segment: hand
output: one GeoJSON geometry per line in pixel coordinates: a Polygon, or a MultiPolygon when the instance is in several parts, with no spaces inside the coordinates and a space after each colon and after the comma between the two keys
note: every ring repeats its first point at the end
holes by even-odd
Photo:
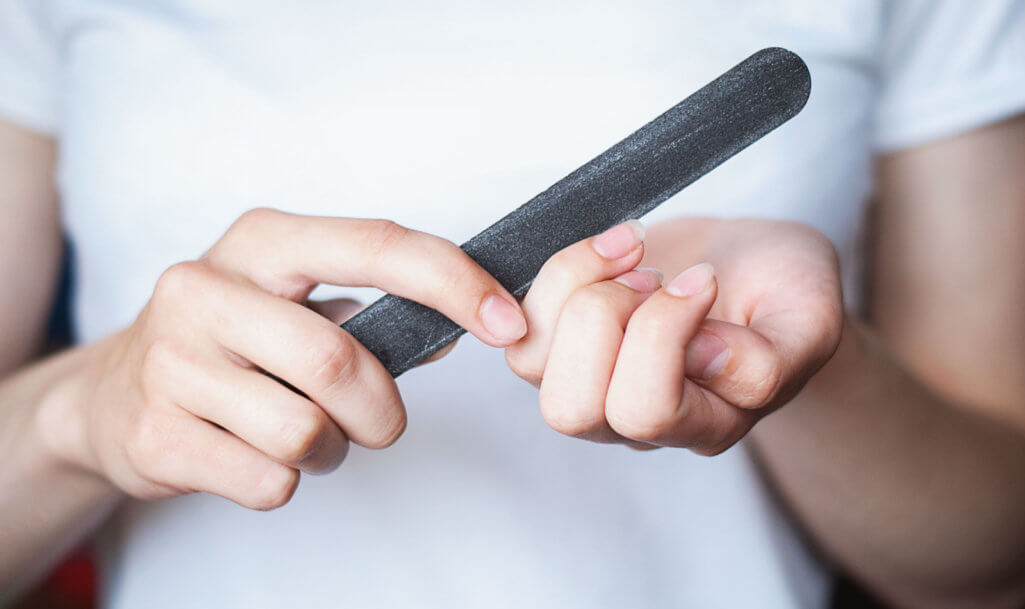
{"type": "Polygon", "coordinates": [[[148,303],[132,326],[96,345],[84,369],[57,387],[43,406],[40,420],[51,445],[67,461],[103,476],[128,493],[141,498],[165,497],[196,491],[218,494],[250,508],[269,509],[287,503],[298,483],[300,472],[327,472],[338,466],[345,456],[349,440],[370,448],[385,447],[400,437],[406,422],[404,407],[392,377],[368,351],[333,321],[303,305],[316,284],[374,286],[438,309],[489,345],[507,346],[525,334],[525,322],[517,303],[502,286],[453,243],[381,220],[301,217],[271,210],[254,210],[243,215],[201,260],[177,264],[162,274],[148,303]],[[282,379],[305,394],[294,393],[262,372],[282,379]]]}
{"type": "Polygon", "coordinates": [[[740,440],[760,418],[787,402],[831,356],[839,343],[843,313],[836,255],[830,241],[811,228],[794,223],[760,220],[681,219],[653,227],[646,247],[642,225],[634,220],[562,250],[546,263],[522,303],[528,326],[527,336],[506,350],[506,360],[515,373],[539,387],[540,410],[547,423],[562,433],[598,442],[621,442],[641,449],[662,446],[686,447],[702,454],[718,454],[740,440]],[[670,270],[675,276],[663,287],[660,272],[637,266],[642,262],[670,270]]]}

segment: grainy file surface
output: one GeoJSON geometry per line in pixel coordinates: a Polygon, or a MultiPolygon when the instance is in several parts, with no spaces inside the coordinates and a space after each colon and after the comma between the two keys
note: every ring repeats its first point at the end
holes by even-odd
{"type": "MultiPolygon", "coordinates": [[[[560,249],[632,218],[639,218],[802,110],[812,86],[807,68],[798,56],[782,48],[767,48],[756,53],[462,245],[463,249],[517,297],[523,295],[546,260],[560,249]]],[[[435,310],[393,295],[387,295],[341,325],[373,353],[396,377],[457,338],[465,330],[435,310]]]]}

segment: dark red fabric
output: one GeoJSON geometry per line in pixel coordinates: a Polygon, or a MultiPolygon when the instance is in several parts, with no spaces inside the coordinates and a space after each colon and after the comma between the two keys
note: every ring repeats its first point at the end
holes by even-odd
{"type": "Polygon", "coordinates": [[[47,580],[12,609],[96,609],[96,574],[94,562],[88,550],[83,548],[67,558],[50,576],[47,580]]]}

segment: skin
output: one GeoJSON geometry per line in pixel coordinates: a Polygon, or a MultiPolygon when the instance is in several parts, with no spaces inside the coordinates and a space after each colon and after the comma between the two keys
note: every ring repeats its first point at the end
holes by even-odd
{"type": "MultiPolygon", "coordinates": [[[[673,260],[696,263],[660,287],[657,275],[645,286],[638,281],[645,271],[622,275],[637,265],[646,252],[639,233],[625,225],[567,248],[546,262],[523,302],[529,330],[524,338],[505,352],[512,371],[538,386],[541,413],[551,426],[564,434],[600,442],[621,442],[638,448],[685,447],[706,455],[718,454],[740,440],[761,417],[784,404],[831,355],[838,344],[843,316],[836,256],[826,237],[800,224],[755,220],[730,222],[688,219],[657,227],[669,242],[688,242],[694,247],[693,255],[673,251],[673,260]],[[721,371],[710,376],[703,373],[714,358],[694,340],[699,336],[729,349],[721,371]],[[629,239],[635,240],[614,250],[623,255],[610,259],[600,253],[605,239],[629,239]]],[[[659,253],[666,248],[656,242],[649,258],[670,269],[659,253]]]]}
{"type": "Polygon", "coordinates": [[[849,321],[838,354],[793,402],[759,426],[753,435],[770,477],[824,552],[881,597],[899,607],[1025,607],[1025,446],[1025,209],[1025,117],[1018,118],[887,157],[880,161],[869,319],[849,321]]]}
{"type": "MultiPolygon", "coordinates": [[[[437,307],[489,344],[505,348],[510,368],[539,387],[540,414],[557,430],[583,439],[646,448],[669,446],[715,455],[749,433],[755,422],[778,409],[750,434],[767,474],[822,551],[886,599],[906,607],[1014,606],[1022,601],[1025,490],[1016,475],[1025,467],[1017,376],[1023,362],[1021,244],[1024,236],[1021,119],[881,160],[877,251],[887,264],[873,275],[873,317],[865,324],[843,314],[834,252],[826,239],[803,225],[759,220],[678,220],[651,228],[645,243],[631,224],[574,245],[550,259],[518,309],[496,283],[447,242],[384,222],[298,217],[265,210],[245,215],[201,260],[179,264],[165,273],[136,323],[107,339],[15,371],[0,385],[0,450],[7,465],[1,472],[0,590],[23,588],[64,549],[88,533],[125,493],[148,499],[205,490],[260,510],[282,505],[293,493],[300,473],[329,471],[343,460],[348,440],[378,448],[396,440],[405,423],[402,401],[378,363],[325,317],[301,305],[316,282],[378,286],[437,307]],[[490,332],[480,316],[490,295],[510,305],[500,320],[504,338],[490,332]],[[264,368],[310,395],[308,401],[265,378],[264,368]],[[262,319],[259,333],[236,325],[236,319],[262,319]],[[260,418],[237,417],[240,405],[260,418]]],[[[54,259],[51,233],[14,250],[0,240],[1,259],[54,259]]],[[[45,300],[5,304],[0,331],[37,318],[45,300]]],[[[11,280],[22,293],[45,293],[53,277],[25,274],[11,280]]],[[[4,124],[0,140],[53,148],[45,139],[4,124]]],[[[4,199],[8,219],[41,202],[4,199]]],[[[48,181],[53,162],[33,165],[26,180],[48,181]]],[[[16,175],[5,154],[0,181],[16,175]]]]}

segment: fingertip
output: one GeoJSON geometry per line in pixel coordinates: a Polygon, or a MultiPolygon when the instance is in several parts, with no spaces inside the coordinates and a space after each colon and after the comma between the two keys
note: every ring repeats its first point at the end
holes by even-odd
{"type": "Polygon", "coordinates": [[[623,258],[642,245],[645,237],[645,228],[639,220],[633,219],[617,225],[594,237],[591,243],[592,247],[599,255],[607,260],[615,260],[623,258]]]}
{"type": "Polygon", "coordinates": [[[506,346],[517,341],[526,335],[527,330],[526,319],[519,305],[498,294],[492,294],[485,299],[481,306],[479,315],[485,331],[490,334],[498,346],[506,346]]]}
{"type": "Polygon", "coordinates": [[[686,269],[675,277],[666,285],[665,290],[670,295],[682,298],[687,298],[699,295],[715,286],[715,271],[711,263],[704,262],[686,269]]]}

